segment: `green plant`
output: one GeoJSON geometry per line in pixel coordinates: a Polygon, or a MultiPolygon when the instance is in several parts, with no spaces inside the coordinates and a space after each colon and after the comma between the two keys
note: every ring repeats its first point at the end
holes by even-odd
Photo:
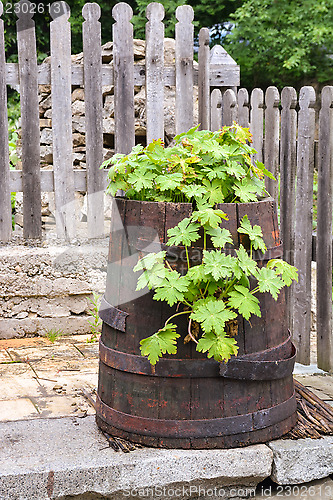
{"type": "Polygon", "coordinates": [[[46,338],[52,343],[54,343],[62,334],[63,336],[63,331],[60,329],[56,330],[54,329],[50,329],[46,334],[46,338]]]}
{"type": "Polygon", "coordinates": [[[168,318],[163,327],[151,336],[141,341],[141,354],[147,356],[153,366],[164,353],[174,354],[177,352],[176,341],[180,336],[177,332],[177,326],[171,320],[181,315],[188,315],[188,334],[184,341],[195,341],[197,351],[204,352],[218,361],[226,361],[239,350],[235,340],[232,336],[235,332],[235,320],[238,315],[249,321],[252,315],[261,316],[259,301],[255,294],[259,292],[269,292],[276,300],[281,289],[297,278],[297,269],[280,259],[271,259],[265,267],[259,268],[252,256],[253,249],[265,252],[266,248],[260,227],[256,225],[252,226],[247,216],[243,216],[239,232],[248,236],[250,241],[250,250],[249,255],[242,244],[236,252],[236,257],[223,252],[228,243],[232,243],[231,233],[220,225],[221,220],[228,218],[222,211],[208,206],[199,205],[190,218],[183,219],[176,227],[169,229],[167,245],[184,245],[186,254],[187,266],[186,273],[182,275],[172,268],[166,258],[166,252],[151,253],[141,259],[135,267],[133,271],[143,271],[138,280],[137,290],[147,287],[154,290],[154,300],[165,300],[169,306],[182,305],[182,309],[168,318]],[[207,249],[205,237],[202,262],[200,265],[190,266],[188,248],[192,242],[199,240],[201,229],[209,236],[213,248],[207,249]],[[198,341],[199,327],[203,333],[198,341]]]}
{"type": "Polygon", "coordinates": [[[114,196],[119,189],[124,191],[127,198],[140,200],[184,202],[206,202],[212,205],[216,203],[229,202],[244,202],[255,201],[265,192],[264,175],[273,177],[265,168],[261,162],[252,162],[251,157],[256,151],[247,144],[252,137],[248,129],[243,128],[234,122],[233,126],[227,127],[215,132],[205,130],[199,131],[197,127],[175,137],[175,146],[165,148],[161,140],[154,141],[145,148],[140,145],[135,146],[129,155],[117,154],[107,160],[102,164],[103,168],[111,165],[108,175],[109,181],[107,192],[114,196]]]}
{"type": "Polygon", "coordinates": [[[218,361],[226,361],[233,355],[237,355],[238,349],[234,336],[237,330],[236,319],[239,315],[249,322],[252,315],[261,316],[259,300],[255,295],[260,292],[269,292],[276,301],[280,290],[297,279],[297,269],[282,260],[274,259],[268,261],[265,267],[259,267],[253,257],[253,251],[266,252],[261,227],[253,225],[247,216],[243,217],[238,232],[247,236],[249,243],[248,251],[242,244],[232,255],[228,254],[228,245],[233,243],[230,231],[222,226],[227,217],[215,204],[256,201],[265,193],[264,176],[273,177],[260,162],[251,160],[256,151],[248,144],[252,139],[249,130],[235,123],[216,132],[200,131],[195,128],[175,138],[176,146],[165,148],[161,140],[153,142],[146,147],[136,146],[129,155],[117,155],[104,163],[103,167],[111,164],[108,191],[114,196],[120,188],[131,199],[155,201],[191,202],[193,206],[192,214],[167,231],[167,246],[184,245],[186,260],[182,274],[172,268],[164,251],[149,254],[140,259],[134,268],[135,272],[141,271],[137,284],[137,291],[146,288],[154,291],[153,299],[167,302],[170,307],[177,305],[176,312],[169,317],[162,328],[149,337],[140,342],[142,355],[147,356],[153,366],[164,353],[173,354],[177,353],[177,340],[180,336],[173,320],[180,316],[188,316],[188,331],[183,342],[195,341],[197,350],[218,361]],[[202,262],[198,265],[191,265],[188,248],[202,237],[203,241],[202,262]]]}
{"type": "Polygon", "coordinates": [[[99,311],[100,301],[101,295],[97,294],[98,293],[93,292],[93,298],[88,298],[92,305],[92,309],[87,312],[92,316],[93,320],[92,321],[88,320],[88,321],[90,325],[91,334],[90,338],[87,339],[87,342],[91,343],[96,341],[98,338],[99,333],[100,335],[100,328],[102,324],[102,322],[100,318],[99,317],[99,311]]]}

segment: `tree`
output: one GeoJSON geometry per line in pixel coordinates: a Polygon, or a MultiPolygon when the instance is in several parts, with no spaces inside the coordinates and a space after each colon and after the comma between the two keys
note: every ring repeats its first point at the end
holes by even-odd
{"type": "Polygon", "coordinates": [[[313,79],[323,83],[332,79],[333,62],[332,58],[333,46],[333,0],[246,0],[236,11],[232,16],[235,26],[231,34],[227,37],[225,46],[228,51],[241,67],[242,85],[251,88],[255,86],[265,87],[271,84],[281,87],[285,85],[299,86],[313,79]]]}

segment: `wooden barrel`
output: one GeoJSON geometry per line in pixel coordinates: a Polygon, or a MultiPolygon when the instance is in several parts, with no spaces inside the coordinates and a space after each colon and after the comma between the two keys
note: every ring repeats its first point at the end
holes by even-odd
{"type": "MultiPolygon", "coordinates": [[[[237,338],[239,353],[225,364],[217,362],[196,351],[194,342],[185,344],[178,339],[178,355],[166,355],[157,363],[154,371],[147,359],[140,355],[139,342],[158,330],[175,309],[162,302],[152,301],[152,293],[135,292],[138,274],[132,271],[141,251],[145,252],[168,249],[168,260],[174,268],[181,269],[185,256],[183,247],[165,247],[167,230],[192,213],[192,204],[163,203],[132,201],[118,198],[113,204],[106,291],[100,311],[103,327],[100,342],[100,361],[96,419],[100,428],[113,435],[150,446],[176,448],[228,448],[248,445],[277,438],[288,432],[296,423],[296,404],[292,374],[296,354],[286,324],[285,294],[282,289],[277,302],[267,293],[258,295],[263,317],[252,316],[248,322],[239,316],[237,338]]],[[[252,223],[262,227],[267,250],[265,254],[259,253],[255,258],[261,261],[282,256],[275,202],[270,198],[259,202],[244,204],[224,204],[218,205],[230,218],[221,224],[232,232],[234,246],[229,249],[231,253],[240,243],[247,244],[246,237],[236,232],[240,221],[246,213],[252,223]]],[[[190,254],[193,261],[201,258],[200,240],[190,254]]],[[[180,315],[177,322],[179,333],[186,335],[187,325],[180,315]]]]}

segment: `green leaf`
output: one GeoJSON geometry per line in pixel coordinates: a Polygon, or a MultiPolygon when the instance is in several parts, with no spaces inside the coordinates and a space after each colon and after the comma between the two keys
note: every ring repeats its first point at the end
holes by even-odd
{"type": "Polygon", "coordinates": [[[216,250],[210,251],[203,250],[203,266],[205,274],[211,274],[215,281],[224,278],[231,277],[233,273],[235,263],[234,265],[235,258],[229,255],[226,255],[220,251],[216,250]]]}
{"type": "Polygon", "coordinates": [[[148,356],[148,359],[152,365],[155,365],[158,360],[164,353],[173,354],[177,353],[176,339],[181,336],[176,332],[177,325],[170,323],[151,336],[147,338],[140,341],[140,348],[142,356],[148,356]]]}
{"type": "Polygon", "coordinates": [[[238,264],[242,271],[247,275],[251,275],[255,276],[257,272],[258,268],[257,264],[256,263],[253,259],[249,257],[243,245],[240,245],[238,250],[236,250],[236,252],[238,260],[238,264]]]}
{"type": "Polygon", "coordinates": [[[224,248],[227,243],[233,244],[232,235],[231,237],[231,232],[225,228],[222,228],[219,227],[215,228],[210,228],[207,230],[207,234],[209,234],[211,238],[213,244],[215,248],[224,248]]]}
{"type": "Polygon", "coordinates": [[[238,161],[228,161],[227,160],[225,169],[228,174],[234,177],[238,180],[240,180],[246,173],[245,169],[240,164],[238,161]]]}
{"type": "Polygon", "coordinates": [[[292,282],[292,280],[294,280],[298,282],[298,273],[296,267],[292,266],[286,262],[280,259],[271,259],[267,264],[267,268],[271,269],[275,269],[275,273],[279,275],[281,275],[281,279],[284,281],[285,285],[290,286],[292,282]]]}
{"type": "Polygon", "coordinates": [[[223,333],[224,329],[225,323],[232,319],[236,317],[235,313],[229,309],[227,309],[223,301],[212,298],[199,303],[199,305],[196,305],[194,312],[191,313],[190,318],[200,323],[204,331],[208,333],[213,331],[217,333],[223,333]]]}
{"type": "Polygon", "coordinates": [[[234,290],[229,293],[229,298],[228,305],[233,308],[238,310],[241,315],[248,321],[250,317],[253,314],[261,317],[261,313],[258,299],[253,295],[250,292],[247,288],[241,285],[235,285],[234,290]]]}
{"type": "Polygon", "coordinates": [[[206,193],[206,197],[210,205],[214,205],[218,203],[223,203],[224,199],[223,193],[222,190],[222,185],[223,185],[221,180],[216,179],[211,182],[208,180],[204,179],[202,182],[203,186],[205,186],[206,193]]]}
{"type": "Polygon", "coordinates": [[[175,173],[171,174],[170,173],[166,174],[157,176],[155,180],[156,182],[159,186],[162,192],[170,189],[173,190],[178,187],[179,187],[183,179],[183,175],[180,173],[175,173]]]}
{"type": "Polygon", "coordinates": [[[281,288],[285,287],[284,281],[280,277],[276,275],[275,271],[273,269],[265,268],[260,268],[257,274],[258,284],[260,292],[270,292],[274,299],[277,300],[278,295],[281,288]]]}
{"type": "Polygon", "coordinates": [[[178,225],[172,228],[167,231],[168,238],[167,245],[171,246],[172,245],[178,245],[182,244],[186,246],[190,246],[192,242],[196,241],[200,238],[199,231],[200,225],[192,222],[190,218],[184,218],[178,225]]]}
{"type": "Polygon", "coordinates": [[[206,204],[202,204],[198,203],[198,210],[192,213],[192,220],[199,221],[201,225],[205,225],[209,226],[213,228],[217,228],[222,220],[220,219],[228,220],[227,215],[223,211],[218,209],[214,209],[206,204]]]}
{"type": "Polygon", "coordinates": [[[153,181],[156,175],[152,172],[142,171],[136,170],[136,171],[128,175],[128,182],[133,185],[133,187],[137,190],[135,191],[140,191],[145,188],[151,188],[153,185],[153,181]]]}
{"type": "Polygon", "coordinates": [[[189,184],[191,185],[183,185],[181,188],[182,191],[188,199],[192,199],[193,198],[198,199],[202,199],[202,198],[206,191],[202,186],[194,184],[189,184]]]}
{"type": "Polygon", "coordinates": [[[269,178],[273,180],[276,180],[274,176],[270,171],[266,169],[263,163],[258,161],[255,161],[255,165],[257,169],[261,172],[262,177],[265,175],[269,178]]]}
{"type": "Polygon", "coordinates": [[[151,290],[152,289],[163,285],[163,281],[165,278],[168,271],[162,263],[157,263],[149,270],[144,270],[142,274],[139,276],[136,289],[137,291],[146,287],[151,290]]]}
{"type": "Polygon", "coordinates": [[[155,264],[159,263],[163,263],[166,255],[166,251],[161,251],[157,253],[150,253],[140,259],[133,269],[134,272],[147,269],[147,270],[151,270],[155,264]]]}
{"type": "Polygon", "coordinates": [[[258,190],[257,186],[254,184],[249,182],[248,178],[245,178],[240,181],[235,182],[234,187],[234,191],[235,195],[242,203],[246,203],[257,200],[258,190]]]}
{"type": "Polygon", "coordinates": [[[195,282],[208,281],[208,277],[205,274],[204,270],[204,266],[201,264],[202,265],[197,265],[193,266],[188,270],[187,274],[188,278],[195,282]]]}
{"type": "Polygon", "coordinates": [[[267,249],[267,248],[264,242],[261,227],[257,225],[252,226],[246,214],[242,219],[240,227],[238,228],[238,232],[243,234],[247,234],[249,237],[255,250],[260,249],[264,253],[267,249]]]}
{"type": "Polygon", "coordinates": [[[188,290],[189,281],[186,276],[182,276],[176,271],[168,271],[163,282],[162,286],[156,287],[154,297],[152,297],[156,300],[164,300],[171,306],[184,299],[184,293],[188,290]]]}
{"type": "Polygon", "coordinates": [[[237,355],[238,349],[235,339],[224,336],[220,334],[218,336],[215,332],[210,332],[204,334],[199,340],[197,345],[196,350],[200,352],[208,352],[207,357],[210,358],[214,357],[215,360],[220,362],[224,361],[228,361],[232,355],[237,355]]]}

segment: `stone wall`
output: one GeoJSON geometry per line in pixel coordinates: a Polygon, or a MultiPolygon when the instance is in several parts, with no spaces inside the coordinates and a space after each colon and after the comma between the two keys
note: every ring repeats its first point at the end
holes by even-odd
{"type": "Polygon", "coordinates": [[[92,291],[102,295],[105,290],[106,273],[108,246],[108,238],[97,242],[84,245],[75,245],[65,246],[57,245],[46,247],[39,247],[11,245],[0,248],[0,339],[17,337],[46,335],[50,330],[59,330],[63,334],[83,334],[90,333],[90,326],[88,322],[91,317],[88,312],[91,307],[91,302],[87,299],[92,297],[92,291]]]}

